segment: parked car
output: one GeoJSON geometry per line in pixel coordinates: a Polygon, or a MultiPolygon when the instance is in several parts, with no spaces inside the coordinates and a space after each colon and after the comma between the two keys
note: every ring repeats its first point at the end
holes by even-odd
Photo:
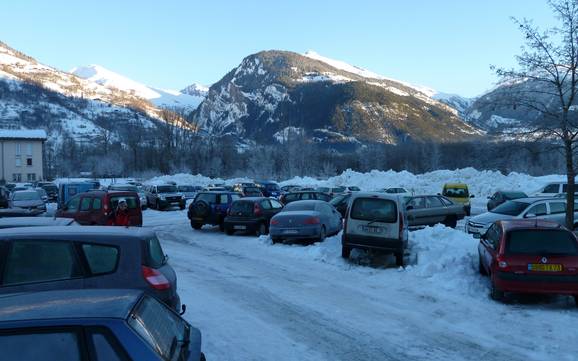
{"type": "Polygon", "coordinates": [[[53,183],[42,183],[42,184],[38,186],[40,187],[46,191],[48,197],[48,201],[51,202],[57,202],[58,198],[58,186],[57,186],[53,183]]]}
{"type": "Polygon", "coordinates": [[[58,208],[60,208],[69,202],[71,198],[81,193],[86,192],[97,189],[94,183],[82,182],[73,182],[69,183],[59,183],[58,200],[58,208]]]}
{"type": "Polygon", "coordinates": [[[213,192],[208,192],[205,191],[198,193],[194,200],[189,206],[188,213],[187,215],[191,223],[192,228],[197,230],[201,229],[203,225],[207,224],[212,225],[218,225],[222,232],[225,230],[224,225],[224,220],[230,207],[234,201],[241,199],[241,197],[238,193],[225,191],[213,192]]]}
{"type": "Polygon", "coordinates": [[[178,192],[181,193],[185,200],[187,200],[194,199],[197,193],[203,190],[204,189],[200,186],[186,185],[178,185],[177,188],[178,188],[178,192]]]}
{"type": "Polygon", "coordinates": [[[300,186],[294,185],[287,185],[280,188],[282,193],[284,194],[285,193],[298,191],[302,188],[300,186]]]}
{"type": "Polygon", "coordinates": [[[565,182],[553,182],[545,185],[541,188],[535,193],[534,192],[533,196],[538,197],[552,197],[558,194],[563,194],[567,193],[567,183],[565,182]]]}
{"type": "Polygon", "coordinates": [[[578,241],[572,232],[559,224],[542,220],[511,220],[509,221],[498,221],[492,224],[486,233],[482,236],[478,247],[479,261],[479,270],[481,274],[490,276],[491,282],[490,296],[496,300],[502,300],[505,292],[541,294],[564,294],[573,296],[578,307],[578,241]]]}
{"type": "Polygon", "coordinates": [[[7,183],[3,186],[6,188],[10,191],[12,191],[16,186],[16,184],[12,183],[7,183]]]}
{"type": "Polygon", "coordinates": [[[238,193],[243,197],[263,197],[262,189],[258,187],[254,186],[249,187],[247,186],[243,186],[241,187],[236,187],[235,186],[234,191],[238,193]]]}
{"type": "Polygon", "coordinates": [[[247,197],[233,202],[224,221],[224,227],[226,234],[231,235],[238,230],[247,233],[254,233],[258,236],[267,234],[269,231],[269,226],[271,218],[282,210],[283,206],[280,202],[272,198],[258,197],[247,197]]]}
{"type": "Polygon", "coordinates": [[[344,231],[342,237],[342,258],[349,258],[351,250],[355,248],[370,250],[376,250],[394,253],[397,266],[404,266],[404,253],[408,243],[408,234],[407,221],[405,217],[403,198],[394,195],[382,193],[359,193],[352,194],[345,221],[344,231]]]}
{"type": "Polygon", "coordinates": [[[120,184],[116,183],[118,184],[113,184],[108,186],[108,190],[111,191],[123,191],[134,192],[138,194],[139,198],[140,205],[143,210],[148,208],[146,194],[142,188],[133,184],[120,184]]]}
{"type": "Polygon", "coordinates": [[[176,274],[168,262],[159,241],[153,231],[141,228],[107,227],[54,227],[34,227],[5,229],[0,232],[0,244],[5,251],[0,256],[1,272],[0,294],[63,289],[102,288],[127,288],[140,289],[161,300],[174,309],[181,310],[180,300],[176,287],[176,274]]]}
{"type": "Polygon", "coordinates": [[[203,191],[221,192],[225,192],[229,191],[223,186],[208,186],[204,188],[203,191]]]}
{"type": "Polygon", "coordinates": [[[347,193],[345,194],[341,194],[336,196],[328,202],[332,205],[333,205],[343,218],[346,218],[346,212],[348,207],[349,201],[351,197],[351,193],[347,193]]]}
{"type": "Polygon", "coordinates": [[[334,207],[325,201],[313,200],[305,200],[293,202],[285,206],[285,208],[271,219],[269,231],[273,243],[277,243],[283,240],[295,240],[312,239],[319,242],[324,241],[327,236],[331,236],[340,232],[342,228],[342,219],[339,213],[334,207]]]}
{"type": "Polygon", "coordinates": [[[179,193],[176,185],[167,184],[165,185],[153,185],[148,188],[147,197],[147,205],[152,208],[159,210],[164,210],[170,207],[174,206],[178,206],[182,211],[186,206],[186,202],[183,196],[179,193]]]}
{"type": "Polygon", "coordinates": [[[430,226],[441,223],[449,227],[455,228],[458,220],[464,219],[467,210],[463,204],[456,204],[446,197],[433,195],[405,197],[406,202],[406,208],[409,227],[424,226],[430,226]]]}
{"type": "Polygon", "coordinates": [[[290,203],[295,201],[306,200],[319,200],[329,202],[332,198],[329,194],[315,191],[300,191],[296,192],[292,192],[282,195],[280,198],[281,203],[286,205],[290,203]]]}
{"type": "Polygon", "coordinates": [[[1,187],[0,185],[0,208],[5,208],[9,207],[9,205],[10,191],[5,187],[1,187]]]}
{"type": "Polygon", "coordinates": [[[345,186],[347,192],[358,192],[362,190],[359,187],[355,186],[345,186]]]}
{"type": "MultiPolygon", "coordinates": [[[[470,234],[477,238],[484,234],[494,222],[501,220],[526,219],[545,219],[563,225],[565,224],[566,208],[566,202],[564,198],[529,197],[508,201],[488,212],[476,216],[469,219],[466,226],[466,231],[470,234]]],[[[576,221],[575,228],[578,228],[578,202],[575,206],[574,217],[576,221]]]]}
{"type": "Polygon", "coordinates": [[[380,192],[389,194],[393,194],[401,196],[412,196],[412,195],[409,191],[402,187],[392,187],[390,188],[385,188],[380,191],[380,192]]]}
{"type": "Polygon", "coordinates": [[[39,195],[44,203],[47,203],[48,201],[48,195],[46,191],[42,188],[38,187],[33,189],[39,194],[39,195]]]}
{"type": "Polygon", "coordinates": [[[346,188],[344,187],[319,187],[315,190],[318,192],[325,193],[329,195],[332,198],[339,194],[345,193],[346,192],[346,188]]]}
{"type": "Polygon", "coordinates": [[[448,183],[443,186],[443,189],[441,195],[449,199],[454,203],[463,205],[465,207],[466,215],[470,217],[471,211],[471,203],[470,199],[475,197],[469,193],[469,190],[467,185],[463,183],[448,183]]]}
{"type": "Polygon", "coordinates": [[[271,197],[278,198],[281,194],[281,190],[279,187],[277,183],[270,181],[255,181],[254,183],[260,188],[263,195],[263,196],[267,197],[271,197]]]}
{"type": "Polygon", "coordinates": [[[143,220],[139,197],[137,193],[130,191],[91,191],[76,195],[67,203],[62,207],[56,211],[56,217],[71,218],[81,225],[113,225],[113,216],[120,199],[125,199],[128,207],[130,226],[142,226],[143,220]]]}
{"type": "Polygon", "coordinates": [[[0,229],[12,228],[29,227],[59,226],[66,226],[79,225],[72,219],[67,218],[47,217],[36,217],[24,216],[22,217],[6,217],[0,218],[0,229]]]}
{"type": "Polygon", "coordinates": [[[206,359],[201,352],[201,333],[176,313],[142,291],[128,289],[116,290],[67,290],[25,293],[0,297],[0,346],[3,360],[35,361],[40,360],[122,360],[161,361],[168,360],[201,361],[206,359]]]}
{"type": "Polygon", "coordinates": [[[526,193],[518,191],[497,191],[490,197],[488,197],[487,210],[490,211],[500,205],[509,200],[513,200],[523,198],[527,198],[528,196],[526,193]]]}
{"type": "Polygon", "coordinates": [[[25,190],[21,191],[15,191],[11,193],[9,201],[9,208],[19,208],[29,210],[37,210],[42,212],[46,212],[46,205],[39,194],[34,190],[25,190]]]}

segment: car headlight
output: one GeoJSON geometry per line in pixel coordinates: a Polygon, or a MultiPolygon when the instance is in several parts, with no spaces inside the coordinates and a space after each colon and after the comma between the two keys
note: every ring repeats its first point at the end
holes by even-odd
{"type": "Polygon", "coordinates": [[[166,197],[163,195],[161,195],[159,196],[160,200],[166,200],[166,197]]]}

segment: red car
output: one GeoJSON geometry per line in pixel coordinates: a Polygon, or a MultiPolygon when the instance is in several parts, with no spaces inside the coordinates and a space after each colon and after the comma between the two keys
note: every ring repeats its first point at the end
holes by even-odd
{"type": "Polygon", "coordinates": [[[556,223],[540,220],[496,221],[481,238],[478,248],[479,256],[479,270],[481,274],[491,276],[491,297],[496,300],[502,299],[505,292],[540,294],[556,294],[573,295],[578,307],[578,240],[572,232],[556,223]]]}
{"type": "Polygon", "coordinates": [[[113,213],[117,206],[120,199],[125,199],[128,205],[129,223],[132,226],[142,226],[142,212],[138,193],[129,191],[91,191],[78,194],[72,198],[61,208],[57,210],[56,217],[68,218],[72,218],[78,223],[82,225],[113,225],[113,213]]]}

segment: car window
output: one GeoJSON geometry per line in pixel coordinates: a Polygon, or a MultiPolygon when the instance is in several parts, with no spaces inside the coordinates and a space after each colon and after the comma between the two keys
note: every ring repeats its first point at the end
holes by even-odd
{"type": "Polygon", "coordinates": [[[227,194],[220,194],[218,197],[218,204],[227,204],[228,202],[228,198],[227,194]]]}
{"type": "Polygon", "coordinates": [[[146,266],[154,268],[160,268],[165,262],[166,257],[158,239],[158,238],[154,237],[146,240],[148,252],[148,260],[146,260],[146,266]]]}
{"type": "Polygon", "coordinates": [[[331,196],[330,196],[326,194],[321,193],[317,193],[316,195],[316,199],[319,200],[326,201],[324,202],[329,202],[331,200],[331,196]]]}
{"type": "Polygon", "coordinates": [[[410,199],[410,200],[407,204],[407,206],[410,206],[414,208],[412,209],[422,209],[426,208],[426,205],[424,197],[417,197],[410,199]]]}
{"type": "Polygon", "coordinates": [[[80,211],[89,211],[91,207],[91,204],[92,198],[88,197],[83,197],[80,204],[80,211]]]}
{"type": "Polygon", "coordinates": [[[124,350],[120,344],[114,338],[109,332],[105,332],[97,330],[90,331],[91,340],[94,347],[94,351],[97,361],[127,361],[128,359],[124,350]]]}
{"type": "Polygon", "coordinates": [[[270,202],[273,210],[274,209],[279,209],[283,208],[283,205],[279,202],[275,200],[271,199],[270,202]]]}
{"type": "Polygon", "coordinates": [[[386,223],[397,223],[397,207],[395,202],[391,200],[375,198],[358,198],[354,200],[351,210],[350,217],[357,220],[374,221],[386,223]]]}
{"type": "Polygon", "coordinates": [[[300,199],[303,200],[310,200],[315,199],[313,195],[310,193],[302,193],[300,199]]]}
{"type": "Polygon", "coordinates": [[[544,188],[543,193],[559,193],[559,185],[557,184],[550,184],[544,188]]]}
{"type": "Polygon", "coordinates": [[[77,211],[80,203],[80,196],[76,196],[70,200],[67,205],[68,211],[77,211]]]}
{"type": "Polygon", "coordinates": [[[499,231],[499,227],[495,224],[493,224],[488,230],[485,235],[485,236],[487,240],[494,249],[497,249],[499,244],[500,235],[499,231]]]}
{"type": "Polygon", "coordinates": [[[119,251],[117,247],[108,245],[86,244],[82,244],[82,249],[92,274],[103,274],[112,272],[116,269],[119,259],[119,251]]]}
{"type": "Polygon", "coordinates": [[[450,200],[448,198],[442,197],[438,197],[445,206],[451,206],[455,204],[450,200]]]}
{"type": "Polygon", "coordinates": [[[490,212],[494,213],[507,215],[514,216],[518,216],[528,207],[528,203],[521,202],[515,201],[507,201],[502,204],[490,211],[490,212]]]}
{"type": "Polygon", "coordinates": [[[102,207],[102,202],[100,198],[94,198],[92,205],[92,209],[95,210],[100,210],[102,207]]]}
{"type": "Polygon", "coordinates": [[[155,352],[164,360],[175,360],[179,359],[182,352],[186,352],[187,344],[183,342],[175,344],[174,340],[185,340],[187,336],[189,326],[177,315],[169,310],[163,305],[152,297],[144,297],[130,316],[128,322],[131,328],[146,341],[155,352]]]}
{"type": "Polygon", "coordinates": [[[231,194],[230,196],[232,201],[235,201],[241,199],[241,196],[237,194],[231,194]]]}
{"type": "Polygon", "coordinates": [[[2,283],[4,285],[60,280],[75,278],[81,275],[80,267],[74,253],[72,242],[67,242],[32,240],[13,241],[6,259],[5,267],[2,283]]]}
{"type": "Polygon", "coordinates": [[[110,204],[112,208],[112,209],[116,209],[118,205],[119,200],[121,199],[125,199],[127,203],[129,209],[135,209],[139,208],[138,205],[138,197],[134,196],[124,195],[116,195],[110,197],[110,204]]]}
{"type": "Polygon", "coordinates": [[[563,184],[562,187],[562,193],[567,193],[567,189],[568,185],[567,184],[563,184]]]}
{"type": "Polygon", "coordinates": [[[30,331],[30,333],[21,332],[16,334],[0,333],[0,349],[2,353],[2,360],[36,361],[40,360],[44,361],[81,360],[78,335],[74,332],[59,331],[53,332],[36,332],[30,331]]]}
{"type": "Polygon", "coordinates": [[[260,205],[263,209],[268,210],[272,209],[271,204],[269,200],[265,200],[261,201],[260,205]]]}
{"type": "Polygon", "coordinates": [[[544,203],[540,204],[539,204],[532,207],[525,213],[525,215],[529,215],[532,214],[536,216],[542,216],[547,214],[546,204],[544,203]]]}
{"type": "Polygon", "coordinates": [[[427,208],[439,208],[444,206],[438,197],[428,197],[427,196],[426,201],[427,208]]]}
{"type": "Polygon", "coordinates": [[[551,202],[549,203],[550,209],[550,214],[556,214],[565,213],[566,211],[566,204],[563,202],[551,202]]]}
{"type": "Polygon", "coordinates": [[[285,206],[284,211],[284,212],[289,211],[311,211],[315,210],[316,204],[316,202],[305,202],[297,201],[299,202],[294,202],[289,204],[285,206]]]}
{"type": "Polygon", "coordinates": [[[459,187],[453,188],[444,188],[442,195],[447,197],[462,198],[469,197],[469,194],[468,189],[464,188],[457,188],[459,187]]]}

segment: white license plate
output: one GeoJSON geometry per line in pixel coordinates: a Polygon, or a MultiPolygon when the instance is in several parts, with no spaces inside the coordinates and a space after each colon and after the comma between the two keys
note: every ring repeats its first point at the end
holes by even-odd
{"type": "Polygon", "coordinates": [[[235,225],[234,228],[236,230],[245,230],[246,228],[246,226],[242,225],[235,225]]]}
{"type": "Polygon", "coordinates": [[[384,233],[385,229],[383,227],[369,226],[359,226],[360,230],[365,233],[378,234],[384,233]]]}
{"type": "Polygon", "coordinates": [[[286,234],[297,234],[300,233],[296,230],[284,230],[283,233],[286,234]]]}

